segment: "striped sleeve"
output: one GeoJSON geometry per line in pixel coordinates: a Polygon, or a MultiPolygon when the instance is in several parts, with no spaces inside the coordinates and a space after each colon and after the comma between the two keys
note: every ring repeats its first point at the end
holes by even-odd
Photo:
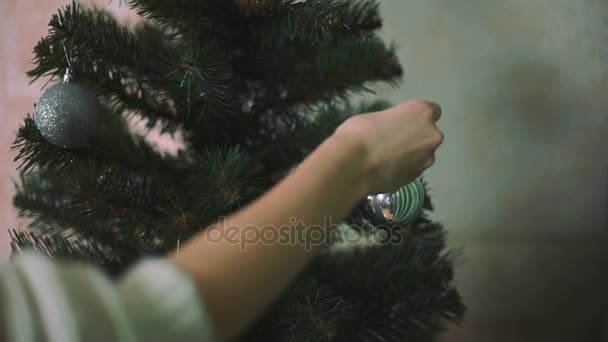
{"type": "Polygon", "coordinates": [[[190,278],[166,259],[146,259],[137,264],[117,281],[112,281],[92,265],[60,263],[31,252],[26,252],[9,263],[0,266],[0,329],[6,342],[46,341],[50,342],[113,341],[121,342],[156,341],[212,341],[213,337],[210,320],[194,284],[190,278]]]}

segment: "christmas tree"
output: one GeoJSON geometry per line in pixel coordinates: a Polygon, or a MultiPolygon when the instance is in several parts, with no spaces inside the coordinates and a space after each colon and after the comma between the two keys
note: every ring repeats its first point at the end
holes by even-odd
{"type": "MultiPolygon", "coordinates": [[[[79,116],[58,112],[65,127],[51,125],[33,115],[26,115],[13,147],[18,153],[20,176],[14,202],[21,215],[30,219],[29,231],[11,231],[14,254],[31,247],[52,257],[95,263],[114,277],[144,256],[165,255],[210,224],[248,204],[281,179],[350,115],[384,109],[390,105],[382,100],[352,104],[351,96],[398,83],[403,72],[393,48],[377,36],[382,23],[376,0],[184,0],[178,1],[132,0],[128,3],[143,19],[133,28],[122,27],[108,11],[73,3],[62,8],[50,19],[50,31],[34,48],[35,66],[27,75],[33,80],[48,76],[51,81],[63,78],[67,70],[82,93],[59,92],[52,101],[80,105],[79,116]],[[184,141],[176,154],[160,150],[130,127],[133,119],[145,120],[147,127],[184,141]],[[92,92],[95,101],[87,100],[86,91],[92,92]]],[[[357,233],[369,242],[352,244],[344,239],[327,248],[241,340],[268,341],[431,341],[449,322],[460,323],[465,309],[453,282],[453,261],[456,253],[446,249],[444,227],[427,216],[433,209],[427,193],[423,214],[411,223],[376,227],[357,207],[335,235],[357,233]],[[396,244],[377,243],[382,231],[401,237],[396,244]]]]}

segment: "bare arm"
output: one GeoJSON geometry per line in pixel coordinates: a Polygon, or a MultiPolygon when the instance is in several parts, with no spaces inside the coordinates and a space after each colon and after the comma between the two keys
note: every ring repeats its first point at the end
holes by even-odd
{"type": "MultiPolygon", "coordinates": [[[[227,227],[256,227],[261,230],[272,229],[291,224],[294,219],[303,223],[305,227],[324,225],[326,216],[336,223],[346,216],[359,199],[371,192],[389,191],[412,180],[433,163],[433,152],[441,144],[442,136],[434,125],[439,116],[438,105],[421,101],[412,101],[382,112],[360,115],[347,120],[335,133],[322,144],[292,173],[266,194],[247,207],[227,218],[223,225],[210,228],[216,232],[226,232],[227,227]]],[[[243,331],[279,294],[320,249],[319,244],[307,252],[305,244],[257,243],[249,245],[244,251],[239,244],[226,241],[214,242],[205,234],[192,240],[172,258],[176,265],[192,276],[204,298],[207,309],[212,317],[216,332],[223,339],[232,337],[243,331]]]]}

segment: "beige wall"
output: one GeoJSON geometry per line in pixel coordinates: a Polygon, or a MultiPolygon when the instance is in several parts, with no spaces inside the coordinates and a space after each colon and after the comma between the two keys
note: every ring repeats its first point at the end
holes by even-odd
{"type": "MultiPolygon", "coordinates": [[[[608,2],[601,0],[384,0],[382,6],[386,20],[385,35],[399,44],[401,57],[406,69],[405,84],[391,95],[394,101],[417,97],[433,99],[443,104],[445,114],[439,125],[447,135],[435,166],[427,173],[437,209],[436,217],[451,231],[450,243],[455,246],[465,245],[465,252],[457,270],[458,282],[470,310],[465,328],[450,330],[444,339],[450,341],[599,341],[604,286],[602,274],[605,239],[603,234],[608,206],[608,159],[603,135],[607,126],[608,96],[608,2]]],[[[31,110],[40,93],[41,83],[28,87],[24,75],[33,45],[44,34],[49,17],[63,1],[0,1],[0,30],[3,34],[0,47],[0,220],[0,257],[8,254],[4,228],[20,226],[11,208],[12,185],[8,177],[15,175],[11,154],[7,151],[23,114],[31,110]]],[[[113,1],[111,5],[117,9],[119,1],[113,1]]],[[[105,6],[111,1],[99,0],[105,6]]]]}

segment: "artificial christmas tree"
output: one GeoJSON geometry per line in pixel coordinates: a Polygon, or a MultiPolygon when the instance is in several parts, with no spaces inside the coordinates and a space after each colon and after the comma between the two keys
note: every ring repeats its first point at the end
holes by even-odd
{"type": "MultiPolygon", "coordinates": [[[[45,76],[62,77],[68,70],[78,89],[96,94],[100,102],[70,99],[74,92],[45,93],[33,118],[27,115],[15,141],[21,174],[14,202],[22,215],[31,218],[30,232],[12,232],[14,253],[30,246],[51,256],[92,262],[116,276],[144,255],[165,255],[218,219],[248,204],[283,177],[350,115],[387,108],[383,101],[352,106],[348,96],[372,89],[373,84],[398,84],[402,71],[394,52],[375,34],[381,25],[378,2],[369,0],[195,0],[170,1],[132,0],[129,4],[145,19],[134,29],[122,28],[108,12],[74,3],[59,10],[50,21],[50,32],[34,48],[36,67],[27,74],[34,79],[45,76]],[[184,145],[176,155],[161,152],[129,129],[130,118],[143,118],[149,126],[169,135],[180,133],[184,145]],[[85,116],[86,130],[72,121],[85,116]]],[[[460,322],[465,307],[452,283],[453,252],[446,251],[443,226],[428,219],[425,212],[411,223],[391,222],[378,227],[359,207],[334,233],[337,241],[313,262],[263,317],[242,339],[258,341],[431,341],[446,321],[460,322]],[[369,237],[357,245],[344,236],[369,237]]],[[[427,212],[433,209],[428,194],[421,199],[427,212]]],[[[403,214],[415,212],[400,206],[403,214]]]]}

